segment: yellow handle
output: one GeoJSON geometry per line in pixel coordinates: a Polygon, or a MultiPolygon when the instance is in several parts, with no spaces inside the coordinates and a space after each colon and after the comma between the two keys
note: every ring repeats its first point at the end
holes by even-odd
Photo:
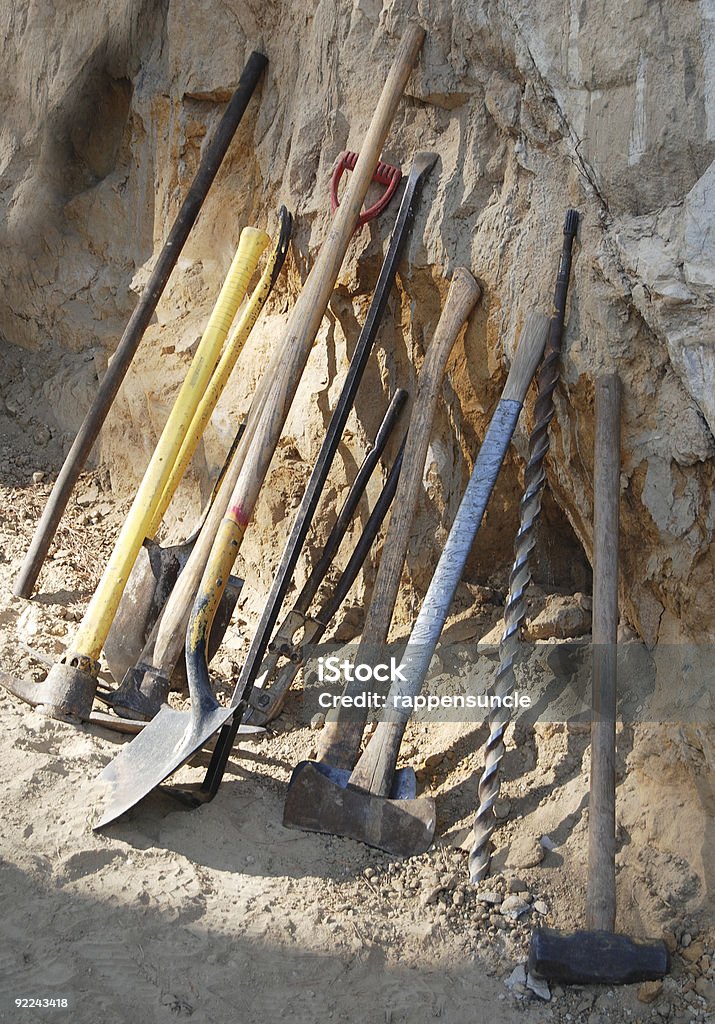
{"type": "Polygon", "coordinates": [[[240,548],[247,526],[229,513],[222,521],[218,531],[198,589],[195,607],[198,611],[192,615],[188,651],[194,654],[202,640],[208,643],[208,636],[220,601],[240,548]]]}
{"type": "Polygon", "coordinates": [[[271,291],[276,263],[281,253],[281,237],[279,233],[262,275],[239,319],[229,336],[228,342],[189,428],[158,505],[147,535],[153,537],[158,529],[162,519],[194,453],[247,339],[255,324],[271,291]]]}
{"type": "Polygon", "coordinates": [[[88,607],[71,646],[73,650],[96,661],[99,656],[128,578],[167,483],[173,466],[202,396],[210,380],[232,321],[262,252],[270,240],[265,233],[253,228],[243,228],[237,251],[206,328],[118,538],[104,573],[88,607]]]}

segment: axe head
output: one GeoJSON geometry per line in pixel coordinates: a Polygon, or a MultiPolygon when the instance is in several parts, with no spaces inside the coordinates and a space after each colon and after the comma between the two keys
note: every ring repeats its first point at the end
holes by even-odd
{"type": "Polygon", "coordinates": [[[670,955],[663,941],[636,941],[627,936],[604,931],[580,931],[570,934],[564,934],[552,929],[545,928],[534,931],[531,940],[527,970],[547,979],[569,984],[605,984],[612,985],[629,984],[660,979],[670,971],[670,955]]]}
{"type": "Polygon", "coordinates": [[[390,798],[378,797],[346,786],[350,772],[341,773],[316,762],[302,762],[294,769],[284,807],[283,823],[285,827],[336,835],[354,839],[397,856],[406,857],[425,852],[432,845],[436,821],[435,801],[430,798],[414,798],[414,774],[408,771],[396,773],[395,784],[390,798]]]}

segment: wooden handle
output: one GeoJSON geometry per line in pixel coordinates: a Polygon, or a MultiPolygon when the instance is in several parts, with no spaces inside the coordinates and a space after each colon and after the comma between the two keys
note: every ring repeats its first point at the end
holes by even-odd
{"type": "Polygon", "coordinates": [[[501,398],[523,402],[527,391],[543,353],[550,322],[548,318],[542,314],[532,311],[527,318],[520,338],[501,398]]]}
{"type": "Polygon", "coordinates": [[[130,573],[142,545],[184,439],[219,358],[221,349],[233,319],[263,250],[270,240],[265,233],[254,228],[244,228],[232,263],[206,327],[116,542],[108,563],[83,618],[73,642],[72,649],[96,660],[106,639],[130,573]]]}
{"type": "Polygon", "coordinates": [[[261,483],[265,458],[274,450],[345,255],[399,101],[426,33],[417,26],[410,26],[402,39],[381,94],[344,197],[302,290],[295,303],[278,357],[273,363],[262,415],[250,440],[251,452],[249,469],[246,445],[242,445],[243,463],[228,473],[198,540],[160,621],[154,648],[154,665],[166,670],[172,657],[178,657],[191,610],[191,604],[221,518],[229,506],[240,507],[242,515],[251,515],[256,482],[261,483]]]}
{"type": "Polygon", "coordinates": [[[619,517],[620,478],[620,382],[616,373],[598,378],[596,384],[594,478],[594,547],[593,630],[591,760],[589,811],[589,873],[586,902],[586,928],[594,930],[614,931],[616,908],[615,856],[615,734],[617,667],[619,517]]]}
{"type": "MultiPolygon", "coordinates": [[[[443,310],[420,372],[405,448],[401,473],[370,603],[355,660],[356,664],[374,659],[376,652],[386,641],[399,588],[416,503],[423,484],[423,471],[441,382],[448,357],[465,322],[480,297],[481,292],[478,284],[467,269],[460,267],[455,270],[443,310]]],[[[351,709],[349,716],[338,712],[330,715],[320,735],[319,759],[337,767],[352,769],[358,756],[366,717],[351,709]]],[[[346,694],[355,695],[363,690],[363,683],[355,682],[346,687],[346,694]]]]}

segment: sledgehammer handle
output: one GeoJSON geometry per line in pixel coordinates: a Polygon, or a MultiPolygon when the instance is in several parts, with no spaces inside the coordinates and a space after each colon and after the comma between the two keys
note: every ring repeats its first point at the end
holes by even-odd
{"type": "Polygon", "coordinates": [[[618,613],[618,559],[620,472],[620,382],[616,373],[597,378],[595,402],[594,509],[594,556],[592,693],[593,709],[591,729],[591,768],[589,810],[589,873],[586,901],[586,929],[612,931],[615,927],[616,901],[615,866],[615,757],[616,667],[618,613]]]}
{"type": "MultiPolygon", "coordinates": [[[[481,295],[481,288],[466,267],[456,267],[446,301],[420,371],[406,442],[402,468],[370,603],[355,658],[355,664],[374,662],[386,641],[399,589],[415,508],[419,499],[434,416],[440,393],[441,384],[448,358],[465,323],[481,295]]],[[[331,712],[320,735],[318,760],[336,767],[352,769],[359,755],[367,714],[351,709],[350,713],[331,712]]],[[[354,680],[346,685],[344,695],[355,697],[364,690],[364,683],[354,680]]]]}

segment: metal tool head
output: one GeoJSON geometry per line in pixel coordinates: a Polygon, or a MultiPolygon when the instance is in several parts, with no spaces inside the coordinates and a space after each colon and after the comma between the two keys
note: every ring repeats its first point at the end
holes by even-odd
{"type": "Polygon", "coordinates": [[[670,970],[670,955],[663,940],[636,941],[624,935],[603,931],[579,931],[566,935],[553,929],[541,928],[532,933],[527,969],[547,979],[570,984],[597,984],[618,985],[657,980],[665,976],[670,970]]]}
{"type": "Polygon", "coordinates": [[[98,829],[107,825],[135,805],[187,761],[223,724],[233,713],[234,709],[220,705],[216,702],[203,701],[189,712],[181,712],[164,705],[153,719],[104,769],[98,778],[99,798],[104,807],[92,828],[98,829]]]}
{"type": "MultiPolygon", "coordinates": [[[[406,857],[425,852],[433,843],[436,821],[435,801],[431,798],[378,797],[346,787],[350,772],[339,772],[316,762],[303,762],[294,769],[284,807],[283,823],[285,827],[294,828],[351,838],[394,855],[406,857]]],[[[410,784],[409,775],[400,772],[392,792],[403,793],[410,784]]]]}
{"type": "Polygon", "coordinates": [[[439,154],[425,151],[419,151],[414,156],[410,168],[410,174],[419,177],[431,170],[438,158],[439,154]]]}
{"type": "Polygon", "coordinates": [[[164,547],[151,540],[145,540],[128,580],[115,616],[104,644],[104,654],[111,674],[118,682],[123,680],[132,667],[136,665],[157,619],[173,588],[193,548],[193,541],[164,547]]]}
{"type": "Polygon", "coordinates": [[[32,707],[37,708],[47,715],[60,720],[88,721],[97,687],[97,676],[88,670],[90,663],[88,658],[81,659],[68,655],[60,662],[51,667],[46,678],[39,683],[20,680],[0,671],[0,684],[9,692],[32,707]]]}

